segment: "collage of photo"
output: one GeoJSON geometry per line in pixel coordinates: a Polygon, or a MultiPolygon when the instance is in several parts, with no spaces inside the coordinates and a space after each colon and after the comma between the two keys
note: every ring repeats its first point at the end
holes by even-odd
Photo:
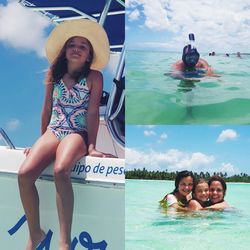
{"type": "Polygon", "coordinates": [[[0,207],[0,248],[14,250],[174,250],[248,250],[250,243],[250,204],[248,197],[250,190],[250,81],[250,0],[231,1],[223,0],[174,0],[9,0],[0,0],[0,50],[1,54],[0,133],[0,194],[2,201],[0,207]]]}

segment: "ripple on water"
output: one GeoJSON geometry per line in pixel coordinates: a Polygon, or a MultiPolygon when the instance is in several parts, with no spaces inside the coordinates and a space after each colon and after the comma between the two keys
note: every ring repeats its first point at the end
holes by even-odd
{"type": "Polygon", "coordinates": [[[225,89],[232,91],[240,90],[240,88],[238,87],[230,87],[225,89]]]}
{"type": "Polygon", "coordinates": [[[215,82],[200,82],[199,85],[200,87],[209,88],[214,88],[219,86],[219,84],[215,82]]]}

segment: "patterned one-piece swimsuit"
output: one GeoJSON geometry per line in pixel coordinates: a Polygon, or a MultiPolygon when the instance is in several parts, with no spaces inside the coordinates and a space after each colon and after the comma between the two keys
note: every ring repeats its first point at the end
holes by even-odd
{"type": "Polygon", "coordinates": [[[86,120],[86,116],[88,108],[89,103],[90,91],[88,87],[86,77],[79,82],[74,85],[71,89],[68,89],[62,80],[54,84],[53,95],[53,106],[51,118],[48,128],[50,129],[59,140],[61,140],[69,134],[73,133],[77,133],[81,135],[86,139],[87,129],[86,120]]]}

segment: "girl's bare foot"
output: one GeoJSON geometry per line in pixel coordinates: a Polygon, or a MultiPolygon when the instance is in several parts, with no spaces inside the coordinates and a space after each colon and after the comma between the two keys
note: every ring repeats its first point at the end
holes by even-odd
{"type": "Polygon", "coordinates": [[[59,250],[70,250],[70,244],[64,243],[60,243],[59,250]]]}
{"type": "Polygon", "coordinates": [[[43,239],[45,239],[46,235],[44,231],[42,229],[39,233],[35,234],[34,234],[32,239],[30,238],[29,237],[28,243],[27,245],[26,250],[36,250],[36,248],[43,239]]]}

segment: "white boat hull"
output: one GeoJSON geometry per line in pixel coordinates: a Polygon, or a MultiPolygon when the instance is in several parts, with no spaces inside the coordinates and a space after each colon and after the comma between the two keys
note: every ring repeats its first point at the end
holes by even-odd
{"type": "MultiPolygon", "coordinates": [[[[76,164],[72,173],[72,179],[75,199],[72,232],[73,249],[102,249],[121,250],[125,248],[124,244],[125,240],[124,223],[125,214],[124,210],[125,206],[124,187],[124,159],[106,159],[91,157],[84,157],[80,162],[76,164]]],[[[19,196],[17,180],[17,172],[25,156],[23,154],[21,150],[12,150],[4,147],[0,147],[0,194],[2,201],[0,206],[1,220],[0,226],[1,238],[1,249],[19,250],[24,249],[28,238],[28,230],[19,196]]],[[[49,166],[43,173],[41,177],[36,183],[40,197],[40,204],[41,224],[45,232],[47,233],[47,237],[40,249],[47,249],[54,250],[58,249],[58,234],[59,230],[55,198],[55,188],[53,180],[53,166],[49,166]]]]}

